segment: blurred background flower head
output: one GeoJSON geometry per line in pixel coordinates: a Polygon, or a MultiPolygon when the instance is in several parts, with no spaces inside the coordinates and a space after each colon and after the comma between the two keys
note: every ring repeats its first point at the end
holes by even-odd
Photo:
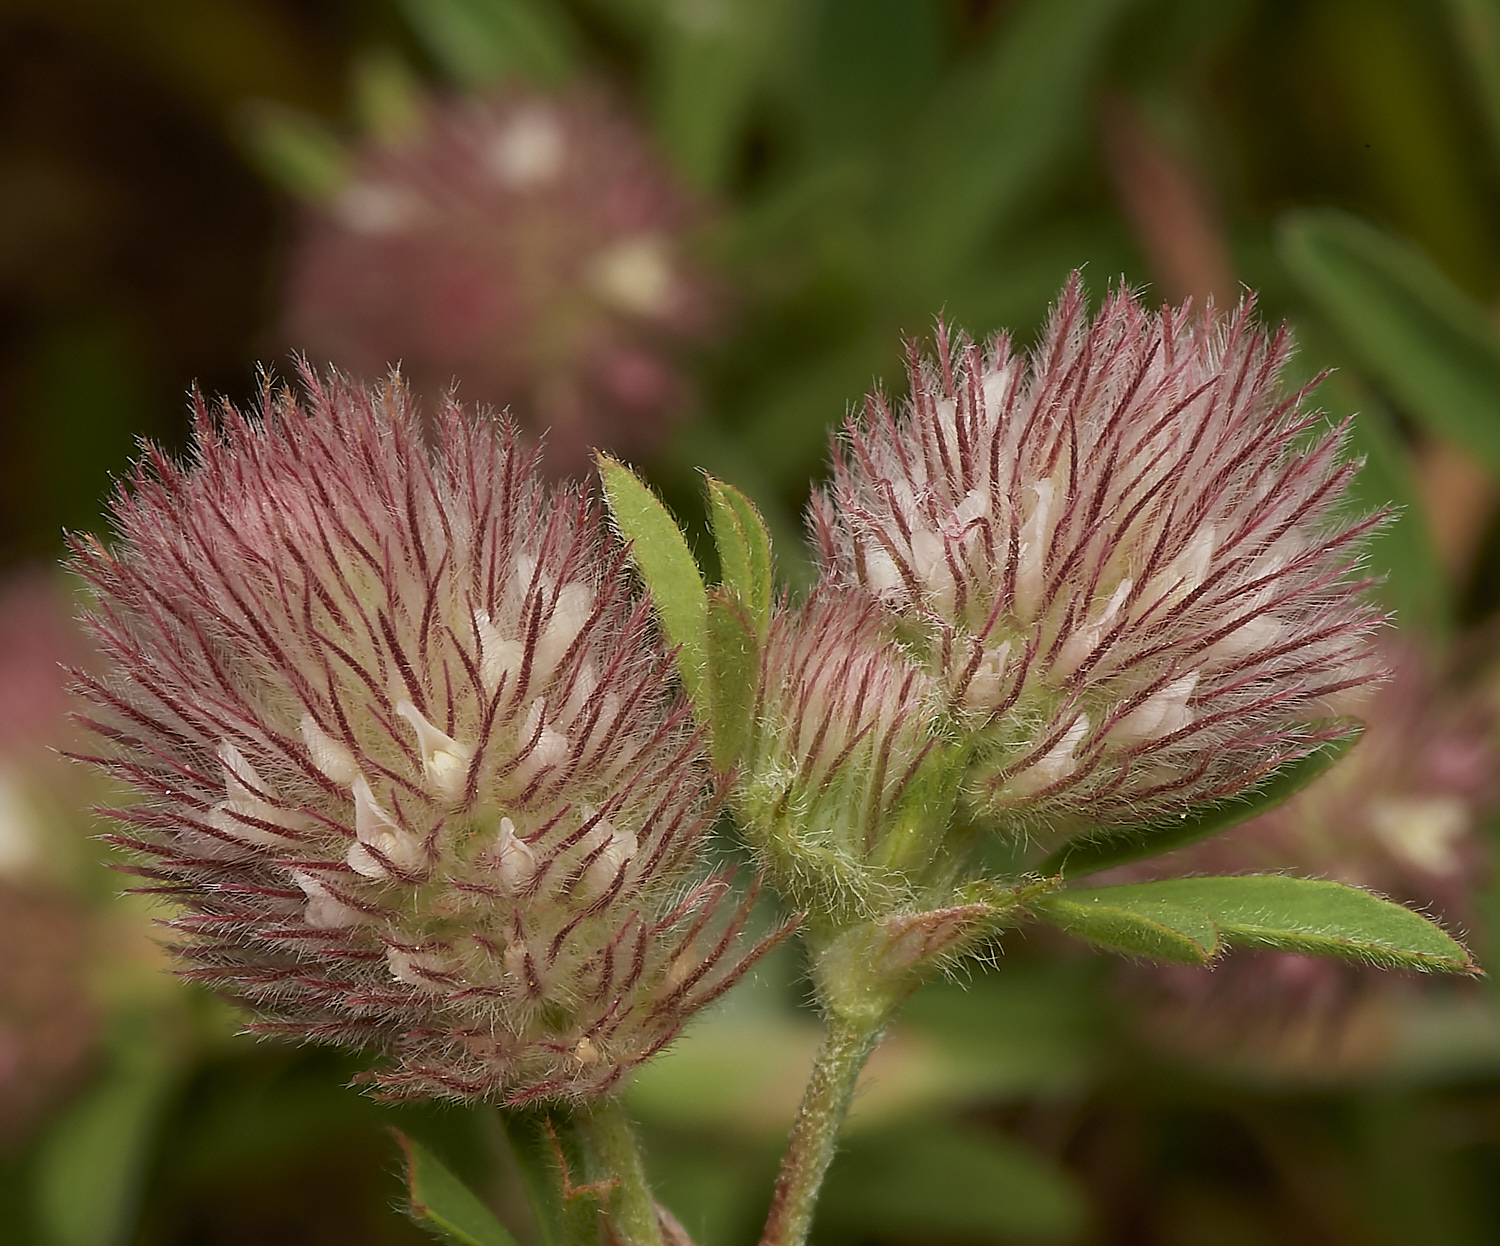
{"type": "Polygon", "coordinates": [[[691,388],[680,357],[718,329],[719,297],[693,250],[691,232],[704,223],[704,211],[620,99],[600,85],[577,84],[559,92],[515,87],[474,97],[432,95],[413,102],[413,116],[393,134],[368,137],[355,148],[342,183],[302,209],[288,274],[280,338],[291,348],[370,380],[399,365],[407,383],[431,401],[454,385],[463,400],[506,409],[534,435],[546,434],[550,471],[580,473],[594,446],[632,455],[650,454],[690,408],[691,388]]]}

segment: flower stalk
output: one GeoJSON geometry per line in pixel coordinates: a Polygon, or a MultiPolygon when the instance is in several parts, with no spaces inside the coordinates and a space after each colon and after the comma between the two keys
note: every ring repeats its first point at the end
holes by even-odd
{"type": "Polygon", "coordinates": [[[834,1156],[837,1140],[851,1103],[861,1071],[880,1042],[889,1014],[876,1018],[868,1016],[850,1017],[831,1013],[827,1016],[825,1031],[778,1176],[760,1246],[802,1246],[810,1230],[818,1193],[834,1156]]]}

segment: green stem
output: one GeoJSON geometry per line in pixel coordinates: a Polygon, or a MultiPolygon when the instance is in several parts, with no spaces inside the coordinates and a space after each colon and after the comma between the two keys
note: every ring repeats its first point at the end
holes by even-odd
{"type": "Polygon", "coordinates": [[[860,1072],[881,1039],[885,1016],[875,1021],[849,1019],[829,1013],[825,1032],[780,1171],[760,1246],[804,1246],[810,1227],[818,1192],[834,1154],[838,1133],[846,1116],[860,1072]]]}
{"type": "Polygon", "coordinates": [[[597,1167],[597,1180],[615,1183],[606,1197],[610,1227],[623,1246],[664,1246],[656,1207],[649,1188],[640,1154],[630,1122],[617,1098],[606,1097],[578,1111],[576,1119],[580,1129],[590,1144],[597,1167]]]}

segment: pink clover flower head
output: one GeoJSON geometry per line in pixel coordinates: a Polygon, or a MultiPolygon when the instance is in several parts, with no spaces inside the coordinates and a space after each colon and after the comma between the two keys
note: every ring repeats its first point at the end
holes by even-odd
{"type": "Polygon", "coordinates": [[[975,741],[965,796],[977,815],[1015,832],[1134,821],[1230,797],[1328,737],[1331,697],[1380,675],[1369,637],[1379,618],[1359,594],[1358,546],[1378,517],[1350,520],[1339,505],[1357,465],[1341,457],[1343,434],[1276,387],[1290,348],[1285,330],[1270,338],[1256,327],[1248,301],[1226,320],[1172,308],[1149,314],[1127,291],[1114,292],[1091,319],[1076,275],[1063,293],[1036,353],[1020,358],[1003,335],[984,347],[939,331],[937,359],[910,357],[911,398],[897,414],[878,393],[847,427],[847,453],[836,455],[832,485],[813,503],[812,522],[827,577],[870,593],[945,688],[950,715],[975,741]]]}
{"type": "Polygon", "coordinates": [[[599,90],[579,89],[555,95],[511,89],[489,97],[430,101],[410,134],[364,145],[346,185],[328,201],[307,211],[291,264],[282,334],[296,347],[363,376],[376,378],[397,364],[420,393],[439,396],[461,376],[464,398],[506,408],[533,433],[546,433],[558,470],[582,470],[594,445],[629,453],[648,453],[687,403],[689,389],[677,356],[712,332],[717,297],[684,248],[684,238],[702,213],[638,125],[599,90]]]}
{"type": "Polygon", "coordinates": [[[152,449],[116,501],[118,547],[77,540],[76,566],[97,594],[92,626],[114,673],[81,679],[107,767],[146,798],[111,815],[127,829],[115,838],[147,859],[136,869],[184,907],[169,923],[186,972],[256,1007],[260,1029],[385,1050],[392,1062],[369,1077],[383,1094],[519,1101],[605,1093],[676,1034],[688,1016],[728,988],[750,961],[739,940],[750,902],[735,906],[723,877],[702,877],[701,841],[718,800],[699,736],[665,688],[669,669],[646,603],[632,594],[622,547],[605,536],[593,505],[575,490],[545,488],[509,425],[478,420],[446,402],[427,445],[399,380],[377,391],[304,375],[305,394],[269,392],[256,418],[226,408],[211,421],[200,398],[192,463],[179,466],[152,449]]]}

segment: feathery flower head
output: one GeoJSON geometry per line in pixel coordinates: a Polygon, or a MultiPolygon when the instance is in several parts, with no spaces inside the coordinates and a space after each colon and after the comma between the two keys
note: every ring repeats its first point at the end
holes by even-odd
{"type": "Polygon", "coordinates": [[[664,691],[668,667],[645,604],[631,595],[622,548],[604,538],[595,510],[576,490],[546,490],[510,427],[473,420],[450,400],[440,411],[429,449],[399,381],[375,392],[304,374],[305,396],[268,393],[258,419],[226,407],[215,423],[199,401],[193,463],[180,467],[153,449],[116,500],[119,547],[77,541],[77,566],[98,595],[93,627],[115,673],[83,680],[110,768],[147,798],[112,815],[129,829],[117,839],[150,860],[138,870],[185,907],[170,923],[188,975],[216,985],[259,1009],[262,1029],[386,1050],[394,1061],[371,1078],[385,1094],[522,1100],[604,1092],[673,1037],[689,1014],[728,987],[749,961],[736,945],[747,909],[723,919],[725,880],[698,881],[699,843],[717,800],[698,736],[664,691]]]}
{"type": "Polygon", "coordinates": [[[554,95],[512,89],[486,98],[430,101],[409,133],[368,144],[356,154],[351,178],[331,200],[308,210],[291,267],[283,332],[296,346],[369,378],[397,364],[420,393],[440,395],[460,376],[465,398],[508,408],[531,432],[547,432],[557,470],[582,469],[595,444],[634,454],[651,449],[686,401],[686,382],[673,356],[681,345],[703,339],[712,326],[715,297],[683,253],[682,237],[699,216],[697,207],[637,124],[596,89],[554,95]]]}
{"type": "Polygon", "coordinates": [[[832,486],[814,502],[813,523],[826,573],[836,583],[861,587],[885,606],[906,642],[944,684],[950,713],[978,742],[966,789],[976,815],[1016,831],[1135,820],[1231,796],[1320,741],[1330,697],[1379,673],[1367,636],[1376,620],[1352,578],[1359,538],[1376,520],[1351,521],[1337,510],[1355,464],[1340,460],[1342,437],[1275,385],[1290,348],[1285,330],[1269,338],[1255,327],[1248,302],[1226,321],[1173,308],[1150,315],[1125,291],[1114,293],[1090,320],[1077,276],[1064,292],[1035,355],[1020,359],[1002,335],[985,348],[940,332],[936,361],[911,354],[911,397],[898,416],[877,393],[848,428],[848,454],[836,457],[832,486]]]}

